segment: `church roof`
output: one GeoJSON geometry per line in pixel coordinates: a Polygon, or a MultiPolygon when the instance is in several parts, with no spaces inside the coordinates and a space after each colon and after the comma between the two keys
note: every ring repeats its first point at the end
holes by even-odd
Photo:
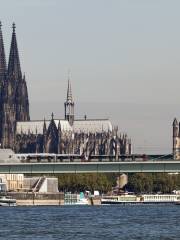
{"type": "Polygon", "coordinates": [[[105,119],[90,119],[86,120],[75,120],[73,126],[74,132],[86,132],[84,133],[93,132],[91,133],[106,131],[104,132],[111,131],[112,131],[112,125],[110,121],[111,120],[105,119]]]}
{"type": "MultiPolygon", "coordinates": [[[[112,131],[112,126],[111,122],[107,119],[97,119],[79,120],[75,120],[73,125],[72,128],[67,120],[64,120],[54,119],[57,129],[58,127],[59,120],[60,122],[62,131],[67,131],[82,132],[86,133],[90,132],[92,133],[106,131],[104,132],[111,131],[112,131]]],[[[25,134],[28,134],[28,132],[35,134],[43,134],[43,132],[44,120],[39,120],[35,121],[31,121],[17,122],[16,131],[17,134],[21,134],[21,132],[25,134]]],[[[46,127],[47,129],[50,123],[50,120],[45,120],[46,123],[46,127]]]]}
{"type": "MultiPolygon", "coordinates": [[[[36,120],[38,121],[33,121],[17,122],[16,131],[17,134],[21,134],[21,132],[25,134],[28,134],[28,132],[35,134],[43,134],[43,132],[44,120],[36,120]]],[[[62,120],[54,119],[56,126],[58,129],[58,124],[60,120],[61,128],[62,130],[69,131],[69,130],[72,131],[72,129],[68,121],[66,120],[62,120]]],[[[50,120],[45,120],[46,124],[47,129],[50,123],[50,120]]]]}

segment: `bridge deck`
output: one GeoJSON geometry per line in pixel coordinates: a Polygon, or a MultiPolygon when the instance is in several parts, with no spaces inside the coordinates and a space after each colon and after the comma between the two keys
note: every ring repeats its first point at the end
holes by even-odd
{"type": "Polygon", "coordinates": [[[171,160],[163,160],[159,161],[155,161],[125,162],[66,162],[60,163],[62,162],[38,163],[6,163],[0,164],[0,173],[10,174],[15,173],[33,174],[38,173],[53,173],[51,174],[60,173],[110,173],[115,172],[113,173],[147,172],[180,172],[180,161],[171,160]]]}

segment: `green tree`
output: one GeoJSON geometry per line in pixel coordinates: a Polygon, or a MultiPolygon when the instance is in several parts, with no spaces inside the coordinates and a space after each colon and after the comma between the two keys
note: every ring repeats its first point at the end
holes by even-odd
{"type": "Polygon", "coordinates": [[[152,192],[153,188],[153,183],[152,176],[148,174],[142,173],[134,173],[136,174],[131,174],[128,176],[128,180],[127,189],[130,191],[137,193],[148,192],[152,192]]]}
{"type": "Polygon", "coordinates": [[[159,192],[166,193],[170,193],[174,190],[176,190],[180,189],[180,176],[179,174],[177,175],[165,173],[132,173],[134,174],[129,174],[127,187],[128,191],[132,191],[136,193],[140,193],[145,192],[149,193],[153,192],[155,193],[159,192]]]}
{"type": "Polygon", "coordinates": [[[101,192],[105,193],[111,190],[113,186],[114,182],[114,180],[111,175],[109,177],[108,174],[100,174],[92,173],[90,174],[61,174],[57,175],[59,184],[59,190],[61,191],[65,191],[78,192],[88,190],[92,192],[95,190],[99,190],[101,192]]]}

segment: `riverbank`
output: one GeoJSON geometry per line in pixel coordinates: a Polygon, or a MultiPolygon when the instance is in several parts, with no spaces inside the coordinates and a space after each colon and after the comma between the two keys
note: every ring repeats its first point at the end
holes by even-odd
{"type": "Polygon", "coordinates": [[[132,194],[120,195],[113,195],[91,196],[86,196],[82,193],[78,194],[66,193],[61,192],[57,193],[45,193],[23,192],[10,192],[6,194],[9,198],[16,199],[16,206],[49,206],[72,205],[78,205],[76,204],[83,205],[110,205],[121,204],[125,205],[130,204],[171,204],[175,204],[180,203],[180,194],[148,194],[136,195],[132,194]]]}
{"type": "MultiPolygon", "coordinates": [[[[9,192],[5,194],[7,195],[11,198],[16,199],[16,205],[19,206],[50,206],[67,205],[76,204],[79,198],[79,194],[70,194],[72,193],[64,194],[63,192],[55,193],[42,193],[24,192],[9,192]]],[[[94,196],[96,197],[91,197],[87,198],[88,200],[88,205],[100,205],[101,203],[101,197],[99,196],[94,196]]]]}

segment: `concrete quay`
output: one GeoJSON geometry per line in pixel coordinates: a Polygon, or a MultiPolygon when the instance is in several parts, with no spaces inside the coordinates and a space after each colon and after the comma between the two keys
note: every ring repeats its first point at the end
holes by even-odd
{"type": "MultiPolygon", "coordinates": [[[[42,193],[24,192],[10,192],[6,194],[13,199],[16,199],[16,202],[17,206],[57,206],[68,205],[72,205],[74,204],[73,197],[68,204],[65,204],[65,197],[64,193],[60,192],[61,193],[42,193]]],[[[101,203],[100,199],[101,200],[100,196],[94,196],[96,197],[92,197],[88,198],[89,205],[100,205],[101,203]]],[[[74,196],[77,194],[71,194],[74,196]]]]}
{"type": "Polygon", "coordinates": [[[23,199],[20,199],[16,200],[17,207],[18,206],[53,206],[64,205],[64,200],[51,200],[53,199],[46,200],[48,199],[40,200],[32,200],[26,199],[28,200],[23,199]]]}
{"type": "MultiPolygon", "coordinates": [[[[17,207],[18,206],[60,206],[65,205],[64,202],[64,200],[51,200],[53,199],[45,200],[47,199],[41,200],[31,200],[20,199],[16,200],[17,207]]],[[[100,198],[91,198],[93,199],[89,199],[89,205],[94,205],[94,206],[98,205],[102,205],[101,204],[100,198]]]]}

